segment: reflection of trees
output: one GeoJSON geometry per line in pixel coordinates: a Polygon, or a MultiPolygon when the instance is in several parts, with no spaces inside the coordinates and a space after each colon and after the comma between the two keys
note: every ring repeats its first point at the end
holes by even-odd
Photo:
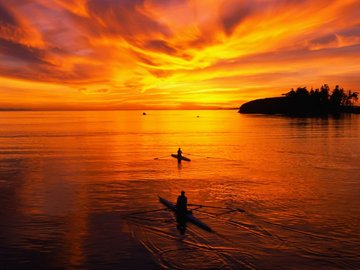
{"type": "Polygon", "coordinates": [[[298,87],[296,90],[292,89],[287,93],[283,94],[289,101],[291,108],[292,113],[320,114],[325,113],[329,113],[350,112],[352,109],[354,104],[358,99],[358,92],[353,92],[349,89],[346,93],[344,89],[337,85],[330,95],[330,90],[329,85],[325,84],[319,89],[312,89],[308,91],[307,87],[298,87]]]}

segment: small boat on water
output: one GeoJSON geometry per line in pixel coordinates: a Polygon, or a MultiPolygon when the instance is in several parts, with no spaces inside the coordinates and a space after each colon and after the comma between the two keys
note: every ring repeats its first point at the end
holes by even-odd
{"type": "Polygon", "coordinates": [[[178,162],[185,161],[191,162],[189,161],[192,161],[188,158],[184,156],[180,156],[176,154],[171,154],[172,157],[178,159],[178,162]]]}
{"type": "MultiPolygon", "coordinates": [[[[209,232],[212,232],[212,229],[207,225],[194,216],[193,215],[191,212],[188,212],[184,217],[186,220],[203,229],[209,232]]],[[[176,205],[165,199],[159,196],[159,201],[164,205],[171,210],[176,213],[176,205]]]]}

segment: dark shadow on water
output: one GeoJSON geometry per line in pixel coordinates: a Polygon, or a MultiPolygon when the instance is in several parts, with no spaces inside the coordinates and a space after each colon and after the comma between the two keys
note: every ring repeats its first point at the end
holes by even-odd
{"type": "Polygon", "coordinates": [[[176,221],[177,223],[176,227],[181,234],[185,234],[186,230],[186,219],[185,217],[180,215],[176,215],[176,221]]]}
{"type": "Polygon", "coordinates": [[[187,221],[185,215],[177,214],[175,214],[177,223],[177,226],[176,226],[179,232],[183,235],[185,234],[186,230],[186,225],[187,221]]]}

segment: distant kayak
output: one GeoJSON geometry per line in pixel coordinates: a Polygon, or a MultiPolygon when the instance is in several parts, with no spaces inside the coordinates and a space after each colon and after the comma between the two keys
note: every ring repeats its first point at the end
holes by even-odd
{"type": "Polygon", "coordinates": [[[171,154],[172,157],[178,159],[179,162],[183,160],[185,161],[189,161],[187,162],[192,161],[190,159],[184,156],[179,157],[177,154],[171,154]]]}

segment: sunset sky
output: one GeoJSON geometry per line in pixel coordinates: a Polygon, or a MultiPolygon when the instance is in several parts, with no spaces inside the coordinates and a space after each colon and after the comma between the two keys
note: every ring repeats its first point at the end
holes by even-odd
{"type": "Polygon", "coordinates": [[[346,89],[360,91],[360,0],[0,0],[0,108],[69,109],[116,109],[237,107],[246,101],[257,98],[276,96],[298,86],[319,87],[326,82],[332,87],[339,84],[346,89]]]}

